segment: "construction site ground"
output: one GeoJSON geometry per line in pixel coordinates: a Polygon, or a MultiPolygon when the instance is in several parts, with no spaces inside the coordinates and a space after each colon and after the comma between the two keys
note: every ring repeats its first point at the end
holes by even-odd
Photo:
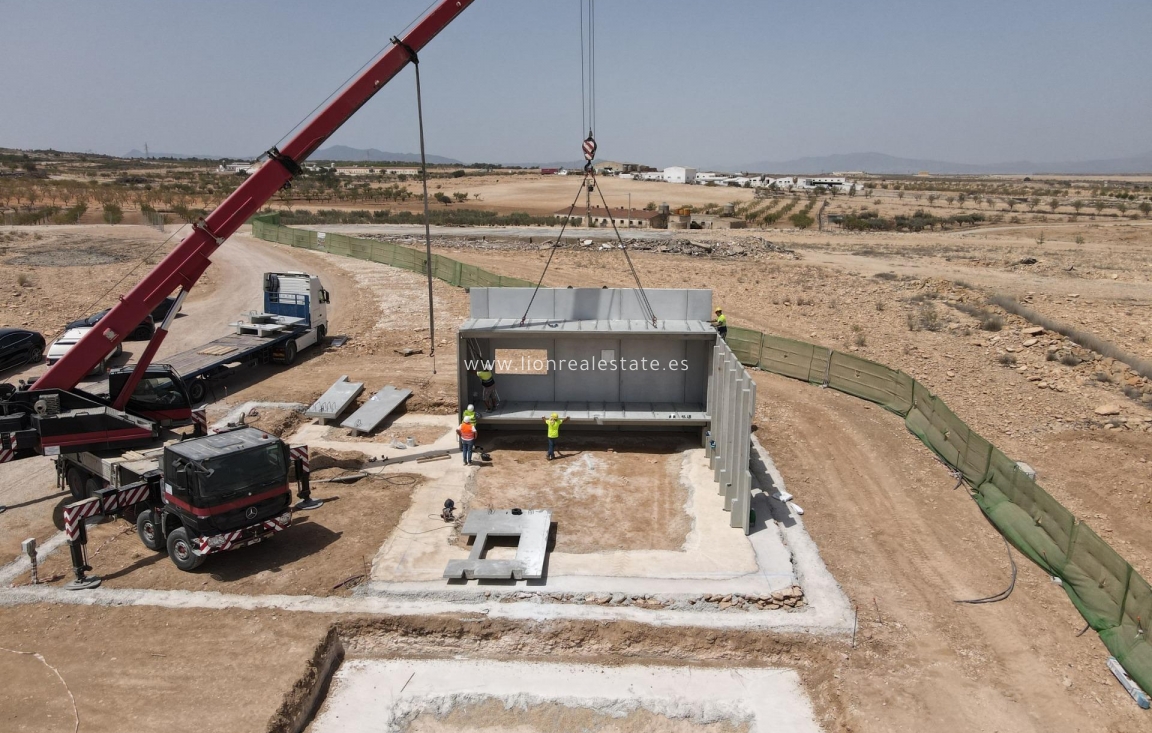
{"type": "MultiPolygon", "coordinates": [[[[94,527],[91,551],[107,542],[93,561],[111,588],[208,590],[207,595],[85,604],[82,596],[0,607],[0,675],[10,686],[0,701],[0,727],[18,731],[73,730],[72,693],[84,732],[171,727],[195,714],[205,725],[228,730],[273,730],[314,668],[317,651],[337,632],[353,657],[445,656],[580,663],[767,667],[796,669],[821,726],[828,731],[917,731],[946,722],[955,730],[1139,731],[1149,723],[1104,667],[1105,651],[1056,584],[1017,554],[1019,579],[1008,601],[974,606],[954,602],[1003,590],[1011,575],[1004,543],[948,473],[893,415],[850,397],[759,372],[755,431],[805,512],[803,522],[859,615],[854,649],[847,638],[613,621],[424,616],[383,618],[348,611],[288,611],[284,595],[349,596],[339,582],[362,572],[412,491],[371,477],[354,484],[320,484],[316,495],[341,497],[300,524],[316,526],[316,553],[277,541],[213,559],[197,574],[182,575],[144,550],[121,522],[94,527]]],[[[1152,414],[1125,367],[1105,358],[1070,365],[1046,359],[1047,348],[1070,349],[1060,337],[1024,347],[1026,321],[1003,313],[1004,329],[991,333],[947,302],[980,303],[987,294],[1004,292],[1026,299],[1031,307],[1149,358],[1148,227],[1138,223],[1094,226],[1081,222],[1065,236],[1053,225],[1042,250],[1028,229],[911,235],[773,232],[795,255],[769,251],[719,259],[650,252],[633,255],[648,286],[712,287],[733,324],[847,349],[911,373],[947,401],[962,418],[1012,456],[1031,463],[1052,495],[1095,528],[1146,577],[1152,574],[1152,464],[1152,414]],[[939,330],[908,328],[926,302],[938,312],[939,330]],[[1022,256],[1039,251],[1040,270],[1016,264],[1022,256]],[[1100,405],[1116,405],[1120,415],[1097,415],[1100,405]]],[[[350,337],[343,347],[306,352],[293,368],[263,367],[234,379],[215,398],[231,406],[263,401],[309,403],[343,373],[365,382],[367,394],[389,384],[414,390],[408,413],[449,415],[455,411],[455,327],[467,314],[467,294],[436,281],[436,341],[428,339],[425,282],[420,276],[378,265],[264,243],[239,234],[217,252],[208,287],[197,286],[165,345],[165,354],[212,339],[239,312],[257,307],[261,271],[293,268],[319,274],[333,295],[332,334],[350,337]]],[[[0,321],[48,331],[113,301],[89,302],[127,273],[166,236],[142,227],[27,227],[5,255],[82,248],[126,253],[120,262],[69,267],[29,260],[4,266],[21,306],[8,297],[0,321]],[[31,285],[17,285],[15,274],[28,273],[31,285]]],[[[62,503],[49,462],[37,459],[0,467],[0,550],[14,559],[25,536],[45,542],[57,534],[62,503]]],[[[619,251],[563,250],[554,258],[545,285],[630,285],[619,251]]],[[[437,251],[502,274],[536,280],[547,255],[535,240],[497,250],[446,244],[437,251]]],[[[462,729],[497,713],[481,704],[471,717],[416,718],[412,730],[462,729]]],[[[524,446],[525,470],[544,476],[542,449],[524,446]]],[[[65,570],[60,550],[41,569],[50,576],[65,570]]],[[[540,726],[531,716],[493,724],[540,726]]],[[[43,372],[43,365],[4,378],[43,372]]],[[[513,445],[496,456],[518,456],[513,445]]]]}

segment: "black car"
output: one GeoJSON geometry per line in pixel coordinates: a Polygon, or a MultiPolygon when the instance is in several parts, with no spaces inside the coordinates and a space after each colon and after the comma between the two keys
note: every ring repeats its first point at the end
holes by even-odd
{"type": "MultiPolygon", "coordinates": [[[[150,315],[145,317],[145,320],[126,336],[127,340],[137,341],[150,339],[155,330],[153,317],[150,315]]],[[[110,309],[106,309],[87,317],[69,322],[65,327],[65,332],[75,328],[80,328],[93,327],[108,313],[110,309]]]]}
{"type": "Polygon", "coordinates": [[[43,355],[46,344],[44,337],[38,332],[24,329],[12,328],[0,328],[0,370],[5,370],[26,364],[39,362],[43,355]]]}
{"type": "MultiPolygon", "coordinates": [[[[168,296],[127,336],[127,340],[137,341],[150,339],[155,332],[155,323],[162,321],[176,300],[175,296],[168,296]]],[[[87,317],[70,322],[65,327],[65,331],[75,328],[94,327],[100,319],[104,317],[111,309],[106,309],[87,317]]]]}

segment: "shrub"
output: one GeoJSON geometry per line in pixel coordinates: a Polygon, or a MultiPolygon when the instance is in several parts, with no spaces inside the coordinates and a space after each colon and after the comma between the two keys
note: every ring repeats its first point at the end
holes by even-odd
{"type": "Polygon", "coordinates": [[[1075,367],[1082,363],[1082,360],[1077,357],[1074,354],[1068,353],[1060,357],[1060,361],[1064,366],[1075,367]]]}
{"type": "Polygon", "coordinates": [[[1017,359],[1015,355],[1008,353],[1004,353],[999,356],[997,360],[1001,365],[1008,366],[1015,366],[1017,363],[1017,359]]]}
{"type": "Polygon", "coordinates": [[[1001,331],[1004,325],[1004,321],[1000,316],[986,313],[981,319],[979,324],[981,329],[986,331],[995,332],[1001,331]]]}
{"type": "Polygon", "coordinates": [[[807,229],[816,221],[805,211],[801,211],[789,217],[790,222],[799,229],[807,229]]]}
{"type": "Polygon", "coordinates": [[[878,272],[873,275],[874,278],[884,280],[889,280],[889,281],[898,279],[898,275],[893,272],[878,272]]]}
{"type": "Polygon", "coordinates": [[[31,280],[30,276],[24,273],[19,273],[16,279],[18,286],[25,287],[31,284],[31,280]]]}
{"type": "Polygon", "coordinates": [[[855,335],[853,339],[853,343],[858,347],[862,347],[866,346],[867,341],[865,333],[859,330],[855,335]]]}
{"type": "Polygon", "coordinates": [[[106,223],[115,225],[121,223],[123,219],[123,212],[120,206],[114,203],[105,203],[103,206],[103,218],[106,223]]]}
{"type": "Polygon", "coordinates": [[[1114,380],[1111,375],[1105,372],[1097,372],[1092,375],[1094,380],[1101,383],[1110,384],[1114,382],[1114,380]]]}

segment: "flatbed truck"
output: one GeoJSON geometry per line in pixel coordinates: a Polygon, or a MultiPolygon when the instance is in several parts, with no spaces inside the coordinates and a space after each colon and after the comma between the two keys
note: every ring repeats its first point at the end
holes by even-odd
{"type": "Polygon", "coordinates": [[[323,287],[319,277],[300,272],[265,273],[263,279],[263,311],[246,314],[242,320],[232,324],[233,333],[161,360],[183,379],[189,398],[193,404],[202,403],[213,383],[224,379],[234,371],[245,367],[271,363],[290,365],[294,362],[299,352],[320,342],[327,336],[329,293],[323,287]]]}

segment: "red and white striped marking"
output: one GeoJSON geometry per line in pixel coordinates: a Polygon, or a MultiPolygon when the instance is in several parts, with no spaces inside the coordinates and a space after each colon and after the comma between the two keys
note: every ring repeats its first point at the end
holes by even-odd
{"type": "Polygon", "coordinates": [[[264,536],[268,533],[273,533],[283,531],[291,525],[291,512],[286,512],[273,518],[262,521],[259,526],[265,531],[260,534],[244,536],[249,527],[213,536],[201,536],[196,538],[197,552],[202,555],[225,551],[233,549],[238,543],[242,544],[258,536],[264,536]]]}
{"type": "Polygon", "coordinates": [[[102,513],[111,515],[146,500],[149,493],[149,487],[146,483],[142,485],[123,489],[115,493],[105,495],[102,513]]]}
{"type": "Polygon", "coordinates": [[[207,433],[207,427],[206,410],[202,408],[193,410],[192,409],[191,416],[194,425],[199,426],[203,432],[207,433]]]}
{"type": "Polygon", "coordinates": [[[302,460],[302,465],[304,473],[310,473],[309,454],[308,445],[290,446],[290,458],[294,461],[298,459],[302,460]]]}
{"type": "Polygon", "coordinates": [[[84,519],[101,514],[101,503],[99,497],[91,497],[87,499],[64,506],[64,531],[68,541],[74,541],[78,538],[81,525],[84,519]]]}
{"type": "Polygon", "coordinates": [[[15,433],[11,433],[7,436],[7,440],[0,442],[0,463],[9,462],[15,459],[16,443],[16,437],[15,433]],[[4,447],[5,443],[8,447],[4,447]]]}
{"type": "Polygon", "coordinates": [[[594,159],[597,147],[595,140],[589,136],[583,143],[583,150],[585,159],[589,161],[594,159]]]}

